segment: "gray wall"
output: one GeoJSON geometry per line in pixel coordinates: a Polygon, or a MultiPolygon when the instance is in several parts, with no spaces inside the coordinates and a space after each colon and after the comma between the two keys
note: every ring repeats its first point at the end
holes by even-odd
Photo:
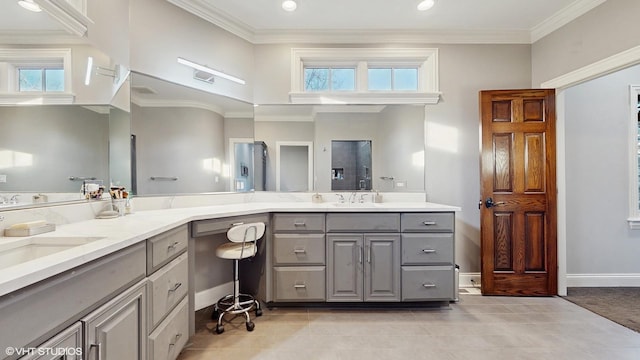
{"type": "Polygon", "coordinates": [[[131,130],[130,113],[117,108],[111,107],[109,115],[109,169],[110,181],[113,185],[124,186],[129,192],[131,189],[131,142],[130,138],[131,130]]]}
{"type": "Polygon", "coordinates": [[[626,50],[640,45],[640,22],[638,18],[640,11],[640,1],[634,0],[609,0],[584,15],[538,41],[532,45],[532,87],[539,87],[541,83],[626,50]]]}
{"type": "Polygon", "coordinates": [[[640,273],[640,263],[637,258],[640,253],[640,232],[629,230],[626,220],[629,215],[628,203],[629,155],[628,145],[629,117],[629,85],[640,85],[640,65],[572,87],[565,92],[567,212],[567,274],[640,273]]]}
{"type": "Polygon", "coordinates": [[[223,177],[223,174],[206,167],[203,162],[207,159],[217,159],[224,163],[225,155],[224,120],[220,115],[211,111],[197,108],[164,108],[141,107],[132,105],[132,132],[137,138],[137,163],[138,195],[159,194],[192,193],[228,191],[228,179],[223,177]],[[178,181],[151,181],[150,176],[178,177],[178,181]]]}
{"type": "MultiPolygon", "coordinates": [[[[44,192],[76,192],[80,194],[81,182],[68,180],[70,176],[92,176],[104,181],[104,185],[109,185],[108,170],[108,161],[109,115],[98,113],[75,105],[0,107],[0,174],[7,175],[7,183],[0,183],[0,192],[8,191],[17,192],[29,191],[44,192]],[[16,166],[14,160],[16,155],[30,157],[30,163],[16,166]]],[[[30,199],[20,199],[20,201],[30,201],[30,199]]]]}
{"type": "Polygon", "coordinates": [[[310,149],[306,146],[286,146],[280,148],[280,158],[281,170],[280,185],[281,191],[311,191],[308,187],[308,162],[310,149]]]}

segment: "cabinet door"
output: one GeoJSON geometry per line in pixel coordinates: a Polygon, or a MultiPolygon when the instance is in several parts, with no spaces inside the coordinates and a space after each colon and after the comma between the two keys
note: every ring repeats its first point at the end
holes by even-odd
{"type": "Polygon", "coordinates": [[[109,359],[128,360],[143,360],[146,356],[146,279],[138,284],[90,314],[82,320],[86,328],[85,349],[86,359],[93,360],[105,360],[109,359]]]}
{"type": "Polygon", "coordinates": [[[30,352],[30,354],[19,359],[23,360],[71,360],[82,359],[82,325],[80,322],[76,322],[75,324],[61,332],[37,348],[30,352]]]}
{"type": "Polygon", "coordinates": [[[400,301],[401,294],[400,259],[400,234],[394,234],[382,235],[374,234],[368,234],[364,236],[365,251],[364,282],[364,301],[400,301]]]}
{"type": "Polygon", "coordinates": [[[363,300],[363,270],[362,272],[364,258],[363,249],[363,235],[357,234],[333,234],[327,236],[328,252],[327,294],[327,301],[340,302],[358,302],[363,300]]]}

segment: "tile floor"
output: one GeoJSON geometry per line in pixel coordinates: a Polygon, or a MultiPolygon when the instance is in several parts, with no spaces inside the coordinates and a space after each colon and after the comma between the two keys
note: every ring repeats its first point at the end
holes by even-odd
{"type": "Polygon", "coordinates": [[[640,359],[640,334],[603,318],[560,298],[487,297],[461,294],[459,302],[446,307],[434,309],[353,309],[345,310],[285,308],[265,309],[263,316],[255,319],[255,331],[246,332],[244,318],[239,317],[225,324],[225,332],[219,335],[215,333],[215,323],[210,320],[211,309],[200,310],[196,316],[196,333],[178,360],[211,359],[265,359],[292,360],[335,359],[339,360],[414,359],[463,360],[480,359],[539,359],[585,360],[640,359]]]}

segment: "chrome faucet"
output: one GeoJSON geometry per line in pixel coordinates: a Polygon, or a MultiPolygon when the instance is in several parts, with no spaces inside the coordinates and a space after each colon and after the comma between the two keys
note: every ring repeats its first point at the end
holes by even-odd
{"type": "Polygon", "coordinates": [[[354,192],[350,194],[349,199],[349,203],[354,203],[357,196],[357,194],[358,193],[354,192]]]}
{"type": "Polygon", "coordinates": [[[344,203],[345,201],[344,196],[341,194],[336,194],[336,195],[338,198],[338,202],[340,203],[344,203]]]}
{"type": "Polygon", "coordinates": [[[364,203],[365,201],[365,197],[366,199],[367,195],[366,193],[362,193],[359,200],[359,203],[364,203]]]}
{"type": "Polygon", "coordinates": [[[7,204],[8,202],[7,198],[3,196],[0,196],[0,204],[7,204]]]}
{"type": "Polygon", "coordinates": [[[10,204],[17,204],[18,202],[18,198],[19,196],[20,195],[16,194],[12,196],[9,201],[10,204]]]}

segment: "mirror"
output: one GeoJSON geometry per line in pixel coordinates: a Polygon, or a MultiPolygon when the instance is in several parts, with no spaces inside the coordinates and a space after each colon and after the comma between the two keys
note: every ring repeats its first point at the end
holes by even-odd
{"type": "Polygon", "coordinates": [[[372,145],[370,140],[331,140],[331,190],[337,190],[341,191],[348,190],[372,190],[372,179],[371,175],[372,163],[372,145]]]}
{"type": "Polygon", "coordinates": [[[139,73],[131,73],[131,128],[133,181],[132,186],[137,196],[240,191],[250,191],[254,189],[254,145],[253,105],[248,103],[184,86],[139,73]]]}
{"type": "MultiPolygon", "coordinates": [[[[283,183],[282,167],[277,164],[273,149],[281,148],[282,143],[297,144],[308,144],[314,156],[305,162],[304,157],[304,150],[298,149],[297,157],[285,166],[296,169],[292,174],[303,175],[305,166],[309,168],[312,180],[310,190],[322,192],[345,190],[370,190],[406,192],[424,192],[425,109],[423,105],[263,105],[255,108],[255,139],[265,143],[267,148],[266,175],[266,191],[300,191],[300,186],[289,189],[276,186],[283,183]],[[357,164],[361,172],[347,186],[343,180],[341,185],[336,185],[339,175],[333,170],[347,167],[334,162],[334,157],[340,150],[334,149],[333,144],[350,144],[370,148],[370,163],[357,164]]],[[[354,148],[346,152],[355,156],[357,152],[354,148]]],[[[293,181],[299,184],[304,178],[293,181]]]]}

